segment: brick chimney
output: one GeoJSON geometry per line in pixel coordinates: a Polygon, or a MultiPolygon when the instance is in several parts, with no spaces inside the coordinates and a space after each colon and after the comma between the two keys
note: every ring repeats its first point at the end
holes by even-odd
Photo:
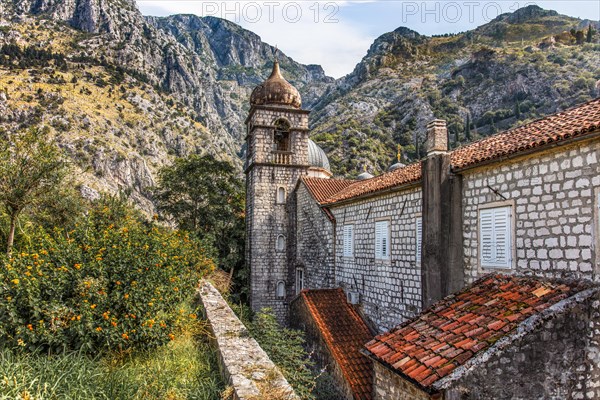
{"type": "Polygon", "coordinates": [[[426,142],[427,156],[446,153],[448,150],[448,138],[446,120],[436,119],[427,124],[427,133],[426,142]]]}

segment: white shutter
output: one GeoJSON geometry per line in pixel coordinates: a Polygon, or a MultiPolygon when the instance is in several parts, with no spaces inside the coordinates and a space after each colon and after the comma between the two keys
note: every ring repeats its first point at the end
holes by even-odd
{"type": "Polygon", "coordinates": [[[493,243],[493,210],[491,209],[480,210],[480,255],[481,265],[484,267],[488,267],[493,266],[495,260],[492,253],[493,243]]]}
{"type": "Polygon", "coordinates": [[[353,255],[354,240],[353,229],[353,225],[345,225],[343,228],[343,253],[344,257],[352,257],[353,255]]]}
{"type": "Polygon", "coordinates": [[[422,236],[422,218],[417,218],[416,221],[416,258],[417,262],[421,262],[421,258],[422,236]]]}
{"type": "Polygon", "coordinates": [[[380,221],[375,223],[375,257],[378,259],[385,259],[389,258],[390,251],[389,246],[389,228],[388,221],[380,221]]]}
{"type": "Polygon", "coordinates": [[[377,259],[381,259],[382,257],[382,251],[381,253],[382,247],[382,242],[381,225],[378,221],[375,225],[375,258],[377,259]]]}
{"type": "Polygon", "coordinates": [[[494,210],[494,232],[495,236],[494,241],[495,259],[498,267],[509,268],[511,267],[511,243],[510,224],[510,207],[502,207],[494,210]]]}
{"type": "Polygon", "coordinates": [[[480,226],[480,259],[482,267],[499,268],[510,268],[512,264],[512,256],[511,213],[511,207],[501,207],[497,208],[481,210],[479,222],[480,226]]]}

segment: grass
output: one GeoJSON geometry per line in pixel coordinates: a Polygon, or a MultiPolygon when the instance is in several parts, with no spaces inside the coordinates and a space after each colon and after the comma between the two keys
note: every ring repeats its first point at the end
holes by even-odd
{"type": "Polygon", "coordinates": [[[21,349],[0,348],[0,399],[46,400],[51,399],[84,399],[88,400],[104,399],[117,400],[121,399],[176,400],[184,399],[205,400],[220,399],[225,388],[218,371],[216,356],[207,343],[207,337],[199,323],[194,332],[186,332],[168,344],[152,351],[135,354],[113,354],[95,358],[79,353],[69,353],[58,355],[50,355],[31,353],[21,349]]]}

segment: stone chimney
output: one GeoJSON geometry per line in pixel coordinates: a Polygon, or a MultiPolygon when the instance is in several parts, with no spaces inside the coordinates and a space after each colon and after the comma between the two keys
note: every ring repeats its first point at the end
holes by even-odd
{"type": "Polygon", "coordinates": [[[451,157],[448,147],[446,121],[437,119],[427,124],[427,157],[422,162],[422,236],[421,261],[422,299],[423,309],[446,296],[461,289],[464,283],[462,213],[462,176],[453,174],[451,170],[451,157]]]}
{"type": "Polygon", "coordinates": [[[445,120],[436,119],[427,124],[427,134],[426,141],[427,157],[435,154],[442,154],[448,152],[448,138],[446,122],[445,120]]]}

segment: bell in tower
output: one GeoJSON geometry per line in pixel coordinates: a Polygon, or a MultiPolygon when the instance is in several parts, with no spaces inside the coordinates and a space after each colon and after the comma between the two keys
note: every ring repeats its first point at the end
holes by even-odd
{"type": "Polygon", "coordinates": [[[309,148],[308,111],[301,108],[301,97],[297,89],[282,77],[278,61],[275,59],[271,75],[268,79],[253,90],[250,100],[251,107],[246,121],[247,133],[246,139],[247,157],[245,169],[246,179],[246,219],[247,223],[246,260],[250,269],[250,299],[252,310],[257,311],[268,306],[272,309],[280,322],[284,323],[287,319],[288,301],[296,292],[295,271],[291,268],[294,238],[291,234],[294,230],[292,212],[294,205],[289,197],[300,177],[309,174],[309,148]]]}

